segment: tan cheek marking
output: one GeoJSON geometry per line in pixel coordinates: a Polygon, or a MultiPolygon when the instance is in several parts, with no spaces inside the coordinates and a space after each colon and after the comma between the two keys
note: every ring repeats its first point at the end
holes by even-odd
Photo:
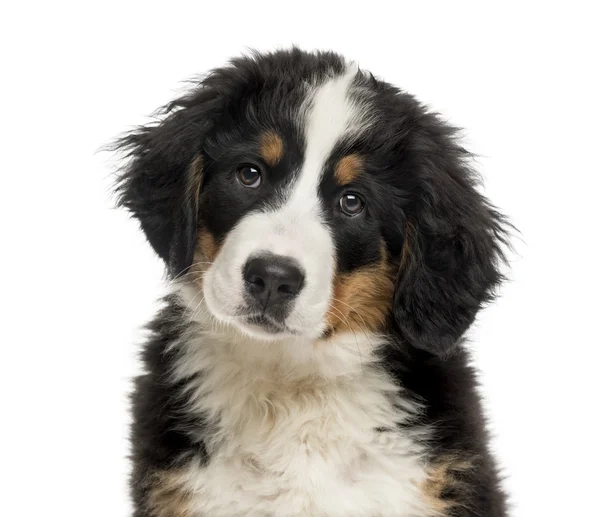
{"type": "Polygon", "coordinates": [[[219,251],[220,247],[212,233],[205,229],[201,229],[199,232],[197,246],[196,244],[195,257],[199,259],[212,262],[216,257],[219,251]]]}
{"type": "MultiPolygon", "coordinates": [[[[190,268],[190,273],[195,282],[200,282],[204,273],[216,257],[220,248],[220,245],[209,231],[201,227],[198,231],[192,266],[190,268]]],[[[189,201],[192,202],[192,206],[197,207],[198,205],[203,174],[203,161],[201,155],[197,155],[192,161],[189,168],[189,173],[186,196],[189,201]]]]}
{"type": "Polygon", "coordinates": [[[392,303],[394,290],[394,276],[384,248],[382,246],[380,261],[377,265],[366,267],[350,273],[336,275],[334,282],[332,299],[329,310],[327,319],[329,326],[328,337],[337,331],[350,330],[364,332],[381,330],[387,322],[392,303]]]}
{"type": "Polygon", "coordinates": [[[429,506],[440,516],[448,515],[451,510],[459,506],[464,506],[456,496],[452,498],[444,497],[444,493],[451,491],[455,494],[467,489],[459,478],[460,473],[463,473],[473,468],[472,462],[452,457],[449,458],[444,458],[431,465],[428,477],[422,484],[420,488],[424,498],[429,506]]]}
{"type": "Polygon", "coordinates": [[[264,161],[270,166],[276,165],[282,158],[284,150],[283,141],[278,135],[272,132],[266,132],[261,135],[259,149],[260,154],[264,161]]]}
{"type": "Polygon", "coordinates": [[[152,517],[191,517],[193,514],[192,495],[190,491],[186,490],[180,473],[173,471],[158,472],[152,476],[151,487],[148,494],[147,504],[149,512],[152,517]]]}
{"type": "Polygon", "coordinates": [[[340,159],[335,168],[334,173],[335,178],[339,184],[346,185],[354,181],[362,171],[363,167],[363,160],[358,154],[350,154],[340,159]]]}
{"type": "Polygon", "coordinates": [[[198,233],[193,262],[190,272],[195,282],[201,282],[204,272],[206,272],[216,257],[221,247],[221,244],[217,242],[212,233],[202,227],[198,233]]]}

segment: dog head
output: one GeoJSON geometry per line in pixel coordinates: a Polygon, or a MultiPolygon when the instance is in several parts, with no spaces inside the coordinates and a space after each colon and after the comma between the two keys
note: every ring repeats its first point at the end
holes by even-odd
{"type": "Polygon", "coordinates": [[[469,167],[469,154],[457,143],[454,129],[429,112],[411,96],[361,70],[332,53],[307,53],[296,50],[240,58],[206,76],[188,95],[171,103],[156,123],[135,130],[119,142],[131,157],[117,184],[121,202],[138,219],[152,247],[167,264],[170,275],[197,286],[211,318],[264,341],[297,335],[314,341],[352,330],[376,333],[392,331],[417,348],[439,355],[450,350],[474,319],[481,305],[490,300],[501,279],[499,268],[504,240],[503,219],[476,189],[476,176],[469,167]]]}

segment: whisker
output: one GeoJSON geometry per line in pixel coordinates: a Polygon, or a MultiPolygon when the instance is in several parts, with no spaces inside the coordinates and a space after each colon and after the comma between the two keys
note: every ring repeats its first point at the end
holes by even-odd
{"type": "Polygon", "coordinates": [[[367,339],[370,345],[372,346],[372,344],[369,337],[367,332],[368,326],[365,321],[360,312],[350,305],[345,302],[334,297],[332,297],[332,300],[345,305],[351,309],[351,311],[358,315],[361,319],[364,326],[363,328],[356,320],[353,320],[359,327],[367,339]]]}
{"type": "Polygon", "coordinates": [[[350,308],[352,312],[356,313],[361,319],[365,328],[368,328],[368,326],[359,311],[347,303],[343,301],[336,298],[332,298],[333,300],[343,304],[350,308]]]}
{"type": "Polygon", "coordinates": [[[173,281],[179,280],[182,277],[189,272],[189,270],[196,264],[201,263],[203,262],[195,262],[194,260],[194,262],[185,268],[175,276],[172,280],[173,281]]]}
{"type": "MultiPolygon", "coordinates": [[[[196,294],[188,304],[184,311],[185,316],[193,303],[202,293],[200,290],[196,294]]],[[[187,323],[190,323],[195,315],[195,311],[197,310],[199,305],[201,304],[203,300],[200,300],[200,301],[192,313],[192,318],[191,316],[187,323]]]]}
{"type": "MultiPolygon", "coordinates": [[[[363,367],[363,356],[359,346],[358,339],[356,333],[352,327],[347,319],[340,310],[334,307],[330,307],[330,308],[335,310],[341,315],[349,329],[353,334],[355,338],[355,341],[360,360],[361,368],[363,367]]],[[[328,310],[328,314],[331,314],[335,316],[336,315],[332,313],[328,310]]]]}

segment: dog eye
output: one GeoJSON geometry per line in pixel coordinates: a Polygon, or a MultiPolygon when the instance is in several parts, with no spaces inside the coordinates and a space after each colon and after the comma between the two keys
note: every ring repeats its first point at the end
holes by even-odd
{"type": "Polygon", "coordinates": [[[359,214],[363,211],[364,207],[364,203],[362,199],[356,194],[348,193],[341,197],[340,202],[340,207],[343,213],[349,216],[355,216],[359,214]]]}
{"type": "Polygon", "coordinates": [[[238,180],[244,187],[251,188],[256,188],[260,186],[262,178],[260,170],[256,167],[252,165],[241,165],[237,170],[237,176],[238,180]]]}

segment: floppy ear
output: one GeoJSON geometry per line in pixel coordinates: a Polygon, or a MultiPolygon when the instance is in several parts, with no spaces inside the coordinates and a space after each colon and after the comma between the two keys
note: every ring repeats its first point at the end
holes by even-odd
{"type": "Polygon", "coordinates": [[[427,132],[427,138],[421,136],[416,143],[420,152],[413,166],[418,174],[413,204],[406,211],[407,220],[403,253],[394,299],[394,318],[402,337],[414,346],[437,355],[443,355],[450,351],[474,320],[479,309],[494,297],[494,293],[503,278],[499,268],[504,259],[503,246],[507,243],[504,219],[476,189],[476,176],[466,163],[470,157],[467,152],[455,143],[452,129],[433,118],[433,123],[427,132]]]}
{"type": "Polygon", "coordinates": [[[163,110],[162,117],[158,122],[136,129],[119,140],[114,148],[124,151],[129,160],[117,180],[116,191],[119,197],[119,205],[129,210],[139,221],[148,240],[157,254],[166,262],[170,276],[175,277],[187,271],[193,260],[197,229],[198,197],[202,181],[202,149],[204,140],[212,127],[218,107],[218,97],[211,89],[203,88],[186,97],[173,102],[163,110]]]}

